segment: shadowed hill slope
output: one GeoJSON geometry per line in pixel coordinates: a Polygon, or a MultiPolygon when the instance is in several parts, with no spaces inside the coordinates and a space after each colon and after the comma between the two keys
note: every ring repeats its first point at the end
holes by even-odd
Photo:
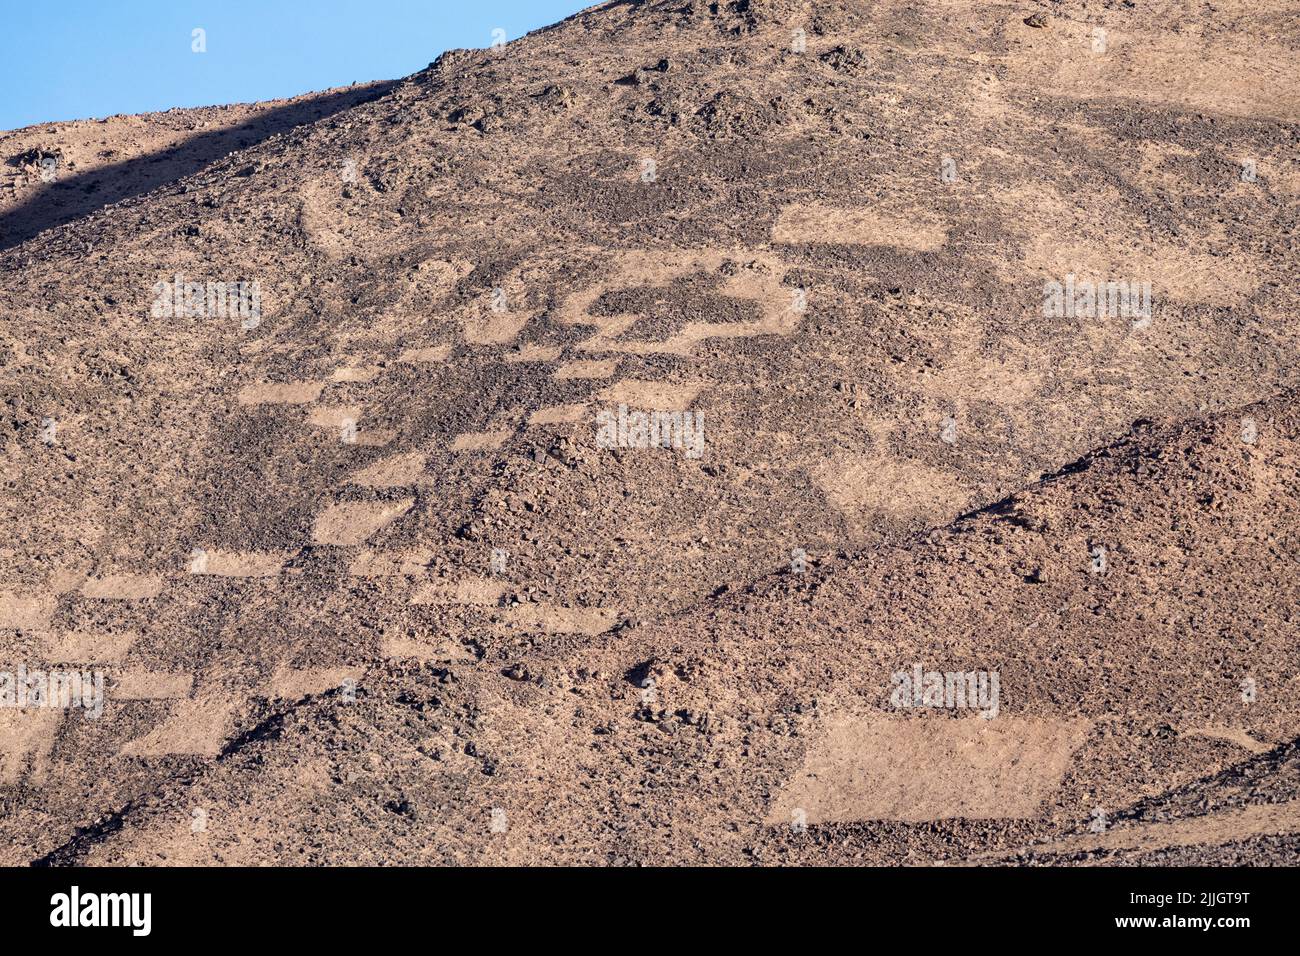
{"type": "Polygon", "coordinates": [[[0,156],[5,160],[4,182],[0,183],[0,249],[16,245],[48,229],[82,218],[104,207],[179,180],[240,149],[381,95],[391,84],[379,83],[256,104],[173,110],[164,113],[40,125],[0,135],[0,156]]]}
{"type": "Polygon", "coordinates": [[[1051,841],[1294,739],[1294,556],[1297,164],[1296,27],[1284,4],[1081,5],[673,0],[603,5],[495,51],[457,51],[366,101],[290,129],[0,252],[1,515],[15,533],[0,553],[0,649],[15,666],[100,668],[107,678],[104,715],[0,710],[0,796],[6,861],[174,861],[977,861],[1051,841]],[[893,673],[998,672],[999,716],[888,709],[893,673]],[[1077,282],[1150,284],[1150,310],[1045,309],[1045,289],[1077,282]],[[667,415],[667,447],[645,447],[637,413],[667,415]]]}

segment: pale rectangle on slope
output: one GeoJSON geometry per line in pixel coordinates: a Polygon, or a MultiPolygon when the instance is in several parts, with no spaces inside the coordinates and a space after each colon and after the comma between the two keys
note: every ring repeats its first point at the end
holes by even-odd
{"type": "Polygon", "coordinates": [[[842,715],[828,719],[823,734],[811,748],[802,767],[773,804],[768,823],[790,823],[795,810],[804,810],[807,823],[889,820],[917,822],[957,818],[978,819],[1034,817],[1045,800],[1054,793],[1090,726],[1088,721],[1000,717],[988,721],[977,716],[954,718],[939,714],[910,719],[874,713],[866,716],[842,715]]]}

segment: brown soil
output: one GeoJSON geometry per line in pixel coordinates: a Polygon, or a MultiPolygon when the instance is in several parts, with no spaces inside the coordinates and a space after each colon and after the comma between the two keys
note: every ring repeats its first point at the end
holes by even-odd
{"type": "Polygon", "coordinates": [[[0,708],[0,863],[1224,864],[1300,862],[1300,583],[1300,414],[1297,410],[1300,32],[1290,4],[779,0],[615,0],[498,50],[454,51],[406,80],[275,103],[41,126],[0,135],[8,186],[0,181],[0,518],[0,670],[97,669],[105,675],[104,713],[0,708]],[[1044,282],[1078,278],[1152,282],[1151,320],[1043,316],[1044,282]],[[997,711],[897,704],[892,692],[913,669],[998,675],[997,711]],[[677,447],[608,447],[598,423],[621,408],[703,420],[703,455],[677,447]],[[157,282],[258,282],[261,314],[157,314],[157,282]],[[57,181],[41,182],[41,158],[58,155],[57,181]]]}

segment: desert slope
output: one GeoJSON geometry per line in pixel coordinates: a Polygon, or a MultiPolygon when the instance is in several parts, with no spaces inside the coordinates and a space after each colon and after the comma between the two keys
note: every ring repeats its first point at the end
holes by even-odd
{"type": "MultiPolygon", "coordinates": [[[[44,229],[0,251],[3,519],[15,532],[0,553],[0,665],[96,667],[107,676],[104,716],[0,710],[0,829],[6,862],[897,862],[1017,860],[1110,823],[1293,741],[1294,636],[1297,139],[1295,21],[1284,4],[1118,5],[676,1],[605,4],[498,50],[455,51],[398,84],[353,91],[225,156],[192,151],[194,171],[44,229]],[[998,717],[890,709],[891,675],[912,666],[1000,674],[998,717]],[[1151,284],[1150,315],[1049,313],[1044,291],[1069,277],[1151,284]],[[702,421],[701,448],[606,447],[599,424],[624,408],[702,421]],[[257,282],[256,316],[206,291],[257,282]],[[204,301],[176,311],[169,286],[177,278],[204,287],[204,301]]],[[[1239,835],[1270,862],[1295,858],[1274,817],[1249,816],[1190,840],[1211,858],[1239,835]]],[[[8,134],[15,151],[75,149],[54,130],[8,134]]],[[[1051,854],[1166,852],[1158,838],[1051,854]]]]}
{"type": "Polygon", "coordinates": [[[1281,835],[1284,844],[1257,847],[1253,863],[1289,860],[1298,826],[1293,770],[1300,674],[1293,652],[1297,585],[1281,555],[1300,534],[1300,419],[1289,395],[1243,411],[1260,427],[1255,444],[1242,443],[1237,413],[1191,424],[1150,424],[1041,483],[904,547],[837,555],[802,574],[784,572],[651,625],[493,667],[389,667],[367,677],[355,702],[334,691],[271,710],[194,777],[152,795],[60,850],[59,862],[271,862],[292,851],[301,862],[563,862],[990,862],[1043,857],[1088,858],[1088,851],[1196,849],[1212,862],[1236,840],[1281,835]],[[997,717],[892,707],[891,673],[927,668],[990,671],[1002,675],[997,717]],[[176,807],[212,808],[212,828],[197,837],[176,807]],[[1107,546],[1107,569],[1094,571],[1093,543],[1107,546]],[[1097,810],[1107,815],[1107,829],[1092,831],[1097,810]],[[492,833],[494,809],[510,826],[492,833]],[[790,826],[800,808],[807,830],[790,826]]]}

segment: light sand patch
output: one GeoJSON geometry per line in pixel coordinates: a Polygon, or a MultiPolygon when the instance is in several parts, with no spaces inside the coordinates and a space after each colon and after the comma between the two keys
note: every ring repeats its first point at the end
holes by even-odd
{"type": "Polygon", "coordinates": [[[916,462],[890,457],[862,455],[843,455],[824,463],[813,470],[813,476],[833,506],[856,524],[868,520],[873,512],[938,520],[952,517],[968,504],[970,495],[955,475],[916,462]]]}
{"type": "Polygon", "coordinates": [[[234,715],[241,703],[223,688],[216,688],[201,696],[179,701],[168,718],[143,737],[128,741],[119,752],[120,757],[151,757],[178,754],[216,756],[220,751],[232,729],[234,715]]]}
{"type": "Polygon", "coordinates": [[[48,627],[51,618],[57,607],[57,600],[53,595],[10,591],[0,592],[0,628],[8,628],[28,630],[42,630],[48,627]]]}
{"type": "Polygon", "coordinates": [[[936,215],[925,216],[914,210],[905,215],[895,215],[878,208],[839,208],[810,203],[795,203],[784,206],[773,229],[773,239],[777,242],[891,246],[918,251],[933,251],[943,246],[947,238],[947,228],[936,215]]]}
{"type": "Polygon", "coordinates": [[[1063,284],[1068,273],[1076,276],[1076,285],[1085,280],[1096,284],[1110,281],[1151,282],[1153,308],[1158,310],[1161,302],[1168,300],[1229,306],[1252,294],[1259,282],[1257,270],[1245,255],[1215,256],[1172,245],[1128,246],[1116,242],[1087,244],[1063,240],[1056,235],[1034,237],[1029,243],[1023,265],[1063,284]]]}
{"type": "MultiPolygon", "coordinates": [[[[1067,839],[1021,847],[1016,853],[1052,854],[1057,853],[1073,854],[1106,850],[1150,851],[1193,846],[1216,846],[1272,834],[1288,834],[1300,831],[1300,799],[1286,802],[1258,804],[1223,810],[1194,818],[1110,828],[1099,834],[1087,833],[1067,839]]],[[[970,860],[1001,858],[1010,855],[1001,852],[975,855],[970,860]]]]}
{"type": "Polygon", "coordinates": [[[463,333],[465,341],[470,344],[485,345],[498,345],[512,343],[527,324],[530,317],[528,313],[503,312],[468,318],[463,321],[463,333]]]}
{"type": "Polygon", "coordinates": [[[111,688],[109,695],[111,699],[126,700],[150,700],[186,698],[190,694],[193,683],[193,675],[139,670],[131,670],[110,678],[111,688]]]}
{"type": "Polygon", "coordinates": [[[261,578],[277,576],[287,561],[294,556],[295,552],[264,553],[260,552],[233,552],[217,550],[204,550],[204,558],[197,566],[203,570],[192,570],[194,574],[236,578],[261,578]]]}
{"type": "Polygon", "coordinates": [[[508,430],[499,430],[497,431],[463,433],[455,437],[450,450],[457,451],[488,450],[499,448],[513,433],[508,430]]]}
{"type": "Polygon", "coordinates": [[[2,708],[0,712],[0,786],[15,786],[25,779],[33,785],[42,785],[49,770],[49,760],[64,713],[60,710],[44,708],[22,709],[2,708]]]}
{"type": "Polygon", "coordinates": [[[349,479],[349,483],[364,487],[381,488],[410,486],[419,483],[425,472],[425,457],[422,453],[414,452],[384,458],[358,471],[349,479]]]}
{"type": "Polygon", "coordinates": [[[558,368],[552,377],[557,380],[590,379],[604,379],[609,378],[616,372],[619,362],[618,358],[607,360],[580,360],[566,363],[558,368]]]}
{"type": "Polygon", "coordinates": [[[360,577],[384,577],[421,575],[426,573],[433,556],[431,552],[379,552],[366,550],[360,553],[349,566],[349,574],[360,577]]]}
{"type": "Polygon", "coordinates": [[[321,667],[297,669],[281,665],[273,674],[263,691],[266,697],[295,700],[312,695],[320,694],[341,687],[346,680],[359,681],[364,673],[364,668],[353,666],[321,667]]]}
{"type": "Polygon", "coordinates": [[[308,423],[313,426],[339,431],[346,425],[356,426],[364,411],[363,406],[353,405],[331,406],[313,408],[309,416],[308,423]]]}
{"type": "Polygon", "coordinates": [[[306,404],[318,399],[324,387],[323,382],[298,382],[294,383],[259,383],[246,386],[239,392],[238,399],[239,404],[249,406],[268,404],[306,404]]]}
{"type": "Polygon", "coordinates": [[[342,546],[350,546],[362,544],[372,535],[408,511],[414,503],[414,498],[407,498],[394,502],[343,502],[330,505],[317,517],[313,529],[313,539],[316,543],[342,546]]]}
{"type": "Polygon", "coordinates": [[[568,405],[554,406],[538,409],[529,416],[529,424],[533,426],[574,423],[583,420],[588,412],[588,407],[584,404],[572,404],[568,405]]]}
{"type": "Polygon", "coordinates": [[[774,801],[767,823],[789,823],[795,810],[803,810],[808,823],[896,820],[914,822],[948,819],[1032,818],[1058,787],[1073,754],[1086,737],[1089,722],[1000,717],[992,720],[938,716],[907,719],[878,714],[861,715],[841,714],[827,719],[823,732],[806,755],[804,764],[774,801]]]}
{"type": "Polygon", "coordinates": [[[374,380],[382,370],[377,366],[344,366],[335,370],[330,377],[330,382],[341,383],[367,383],[374,380]]]}
{"type": "Polygon", "coordinates": [[[1300,111],[1300,92],[1295,83],[1297,54],[1274,36],[1266,38],[1253,31],[1218,30],[1208,34],[1200,23],[1178,31],[1129,32],[1110,25],[1106,30],[1105,53],[1095,52],[1092,45],[1093,23],[1054,18],[1049,30],[1026,29],[1018,10],[1004,27],[1018,41],[1013,55],[1005,59],[1008,83],[1052,91],[1053,95],[1089,101],[1112,98],[1157,104],[1160,108],[1227,113],[1262,121],[1267,117],[1290,122],[1300,111]]]}
{"type": "Polygon", "coordinates": [[[450,291],[454,287],[455,283],[472,273],[475,267],[475,262],[462,258],[448,260],[436,259],[427,259],[419,264],[418,271],[426,281],[432,281],[433,287],[445,291],[450,291]]]}
{"type": "Polygon", "coordinates": [[[114,574],[89,579],[83,583],[81,590],[82,595],[87,598],[109,600],[145,600],[154,598],[161,592],[164,582],[160,575],[114,574]]]}
{"type": "Polygon", "coordinates": [[[565,633],[592,636],[608,631],[619,619],[619,611],[611,608],[571,608],[529,603],[510,608],[506,615],[510,622],[523,628],[543,631],[548,634],[565,633]]]}
{"type": "Polygon", "coordinates": [[[488,578],[468,578],[455,581],[432,581],[418,588],[411,599],[411,603],[416,605],[445,604],[491,606],[497,605],[508,589],[506,583],[488,578]]]}
{"type": "Polygon", "coordinates": [[[474,653],[464,646],[446,637],[425,636],[417,637],[386,635],[381,639],[381,655],[387,659],[413,659],[423,662],[450,663],[472,661],[476,659],[474,653]]]}
{"type": "Polygon", "coordinates": [[[535,344],[528,344],[504,356],[504,361],[508,363],[529,362],[554,362],[560,357],[561,349],[557,347],[548,347],[535,344]]]}
{"type": "Polygon", "coordinates": [[[993,190],[992,198],[1010,228],[1022,242],[1023,258],[1013,261],[999,260],[991,264],[1007,282],[1029,282],[1040,297],[1047,280],[1064,284],[1069,273],[1079,282],[1151,282],[1153,310],[1170,301],[1231,306],[1252,293],[1259,284],[1258,271],[1248,254],[1230,251],[1211,254],[1210,248],[1230,246],[1221,231],[1203,236],[1189,233],[1177,243],[1148,241],[1146,225],[1126,197],[1111,187],[1066,196],[1047,184],[993,190]]]}
{"type": "Polygon", "coordinates": [[[451,353],[451,345],[442,345],[437,346],[406,350],[398,358],[399,362],[411,364],[425,364],[443,362],[447,361],[451,353]]]}
{"type": "Polygon", "coordinates": [[[74,631],[52,635],[45,641],[45,655],[53,664],[94,663],[115,663],[123,659],[139,635],[133,632],[105,633],[74,631]]]}
{"type": "MultiPolygon", "coordinates": [[[[50,590],[55,594],[60,595],[76,591],[84,581],[86,576],[84,572],[71,568],[63,568],[53,572],[50,576],[49,583],[50,590]]],[[[0,607],[3,603],[3,596],[0,596],[0,607]]]]}
{"type": "Polygon", "coordinates": [[[631,409],[650,410],[687,410],[705,387],[700,383],[669,383],[629,379],[623,379],[600,391],[598,400],[612,404],[627,404],[631,409]]]}

